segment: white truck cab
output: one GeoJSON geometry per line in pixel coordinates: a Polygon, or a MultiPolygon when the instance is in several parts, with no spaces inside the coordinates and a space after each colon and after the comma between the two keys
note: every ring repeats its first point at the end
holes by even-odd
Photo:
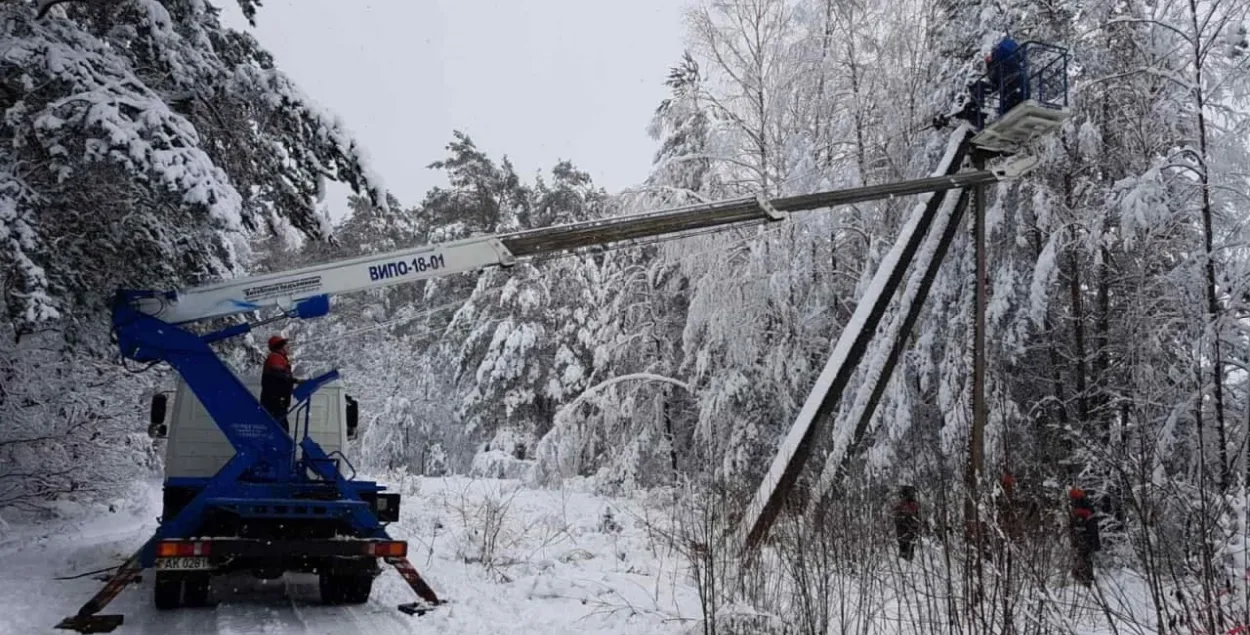
{"type": "MultiPolygon", "coordinates": [[[[167,393],[158,393],[152,401],[149,435],[154,438],[166,438],[165,478],[212,477],[234,456],[234,448],[187,384],[179,378],[174,390],[172,408],[168,408],[167,393]]],[[[309,435],[328,455],[337,451],[346,454],[348,441],[355,437],[357,425],[357,404],[338,380],[323,385],[310,397],[308,409],[298,407],[288,415],[291,432],[297,440],[303,438],[306,412],[309,435]]],[[[242,380],[254,396],[259,397],[261,381],[259,375],[242,380]]]]}

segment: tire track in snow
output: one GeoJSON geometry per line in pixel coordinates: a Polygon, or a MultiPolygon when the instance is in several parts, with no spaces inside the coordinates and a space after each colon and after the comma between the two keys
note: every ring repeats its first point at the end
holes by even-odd
{"type": "Polygon", "coordinates": [[[262,634],[285,635],[308,632],[306,624],[297,619],[292,619],[288,596],[289,586],[284,579],[279,583],[259,581],[236,574],[214,582],[214,591],[219,601],[215,613],[217,635],[258,635],[262,634]]]}
{"type": "Polygon", "coordinates": [[[284,635],[302,632],[307,632],[302,627],[298,630],[293,630],[288,622],[282,619],[282,612],[271,606],[240,604],[220,604],[216,611],[215,632],[219,635],[256,635],[263,634],[284,635]]]}
{"type": "Polygon", "coordinates": [[[124,623],[117,631],[118,635],[128,635],[133,632],[145,635],[165,635],[175,633],[192,633],[203,632],[205,624],[213,621],[213,608],[190,608],[170,611],[156,610],[152,600],[153,588],[149,578],[154,577],[149,574],[141,585],[123,593],[133,593],[138,596],[115,607],[110,607],[102,613],[118,612],[124,615],[124,623]]]}
{"type": "Polygon", "coordinates": [[[309,633],[309,623],[304,617],[298,605],[297,598],[298,592],[303,585],[299,585],[288,577],[284,577],[284,587],[287,603],[290,609],[292,615],[299,624],[302,632],[309,633]]]}
{"type": "MultiPolygon", "coordinates": [[[[238,579],[227,579],[215,614],[217,635],[339,635],[349,633],[367,635],[397,635],[411,633],[410,625],[397,610],[388,610],[373,601],[362,605],[323,605],[320,600],[318,584],[287,575],[280,581],[262,583],[242,577],[238,579]]],[[[166,632],[203,632],[193,627],[192,631],[161,631],[166,632]]]]}
{"type": "Polygon", "coordinates": [[[344,613],[353,628],[341,631],[366,634],[407,633],[411,632],[410,623],[403,614],[393,607],[388,608],[375,604],[373,600],[364,605],[344,607],[344,613]]]}

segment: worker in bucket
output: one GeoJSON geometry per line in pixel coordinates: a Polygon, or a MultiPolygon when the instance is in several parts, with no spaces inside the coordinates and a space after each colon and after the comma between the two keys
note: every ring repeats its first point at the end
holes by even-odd
{"type": "Polygon", "coordinates": [[[260,402],[273,418],[281,424],[284,430],[289,433],[289,423],[287,419],[293,388],[302,381],[294,377],[289,357],[288,340],[280,335],[274,335],[268,339],[269,353],[264,364],[262,374],[260,402]]]}
{"type": "Polygon", "coordinates": [[[1003,115],[1024,99],[1027,85],[1020,48],[1013,38],[1007,36],[996,45],[990,55],[986,57],[988,76],[992,91],[999,91],[999,116],[1003,115]]]}
{"type": "Polygon", "coordinates": [[[1027,86],[1024,75],[1020,48],[1013,38],[1007,36],[997,43],[985,58],[986,74],[985,78],[968,85],[968,92],[960,109],[952,113],[936,116],[932,124],[935,129],[941,129],[949,125],[951,119],[963,119],[979,129],[984,125],[987,112],[983,109],[988,97],[997,92],[999,93],[998,115],[1001,116],[1023,100],[1027,86]]]}

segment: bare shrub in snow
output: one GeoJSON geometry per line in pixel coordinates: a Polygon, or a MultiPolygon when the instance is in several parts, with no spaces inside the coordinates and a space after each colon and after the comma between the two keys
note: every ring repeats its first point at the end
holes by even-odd
{"type": "Polygon", "coordinates": [[[512,550],[523,541],[527,531],[510,527],[510,510],[521,488],[514,486],[499,486],[480,492],[474,492],[476,483],[470,482],[460,491],[457,499],[446,502],[448,509],[453,512],[459,521],[461,533],[458,537],[457,556],[467,563],[481,564],[488,572],[503,580],[508,579],[503,569],[519,562],[512,550]]]}

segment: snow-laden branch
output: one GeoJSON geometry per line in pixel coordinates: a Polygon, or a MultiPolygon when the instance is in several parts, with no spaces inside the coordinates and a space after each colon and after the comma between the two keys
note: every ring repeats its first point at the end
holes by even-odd
{"type": "Polygon", "coordinates": [[[555,414],[552,429],[545,434],[536,447],[537,466],[532,476],[540,484],[549,484],[574,473],[582,468],[582,457],[589,443],[601,434],[591,432],[576,424],[572,415],[582,404],[614,386],[628,382],[657,382],[677,386],[690,393],[689,384],[668,376],[646,372],[636,372],[611,378],[587,388],[555,414]]]}
{"type": "Polygon", "coordinates": [[[557,413],[555,418],[558,425],[562,422],[583,403],[590,397],[617,384],[630,381],[647,381],[668,383],[680,387],[688,392],[692,391],[689,384],[674,378],[650,373],[640,372],[610,378],[586,389],[573,400],[561,408],[557,413]]]}
{"type": "Polygon", "coordinates": [[[1143,66],[1128,70],[1121,71],[1091,79],[1084,82],[1087,86],[1100,84],[1140,75],[1148,75],[1168,81],[1191,93],[1196,90],[1196,83],[1174,73],[1168,72],[1161,69],[1147,66],[1143,66]]]}
{"type": "Polygon", "coordinates": [[[709,204],[714,202],[713,200],[700,193],[688,188],[677,187],[661,185],[651,185],[625,189],[621,194],[632,194],[639,195],[649,193],[668,193],[679,194],[694,199],[699,202],[709,204]]]}
{"type": "Polygon", "coordinates": [[[85,1],[83,0],[40,0],[37,6],[36,17],[38,19],[42,19],[57,5],[78,1],[85,1]]]}
{"type": "Polygon", "coordinates": [[[1140,24],[1145,24],[1162,28],[1176,34],[1191,46],[1195,43],[1193,37],[1188,33],[1174,26],[1156,19],[1124,17],[1125,18],[1115,18],[1102,24],[1104,30],[1107,26],[1125,24],[1125,25],[1140,24]]]}

